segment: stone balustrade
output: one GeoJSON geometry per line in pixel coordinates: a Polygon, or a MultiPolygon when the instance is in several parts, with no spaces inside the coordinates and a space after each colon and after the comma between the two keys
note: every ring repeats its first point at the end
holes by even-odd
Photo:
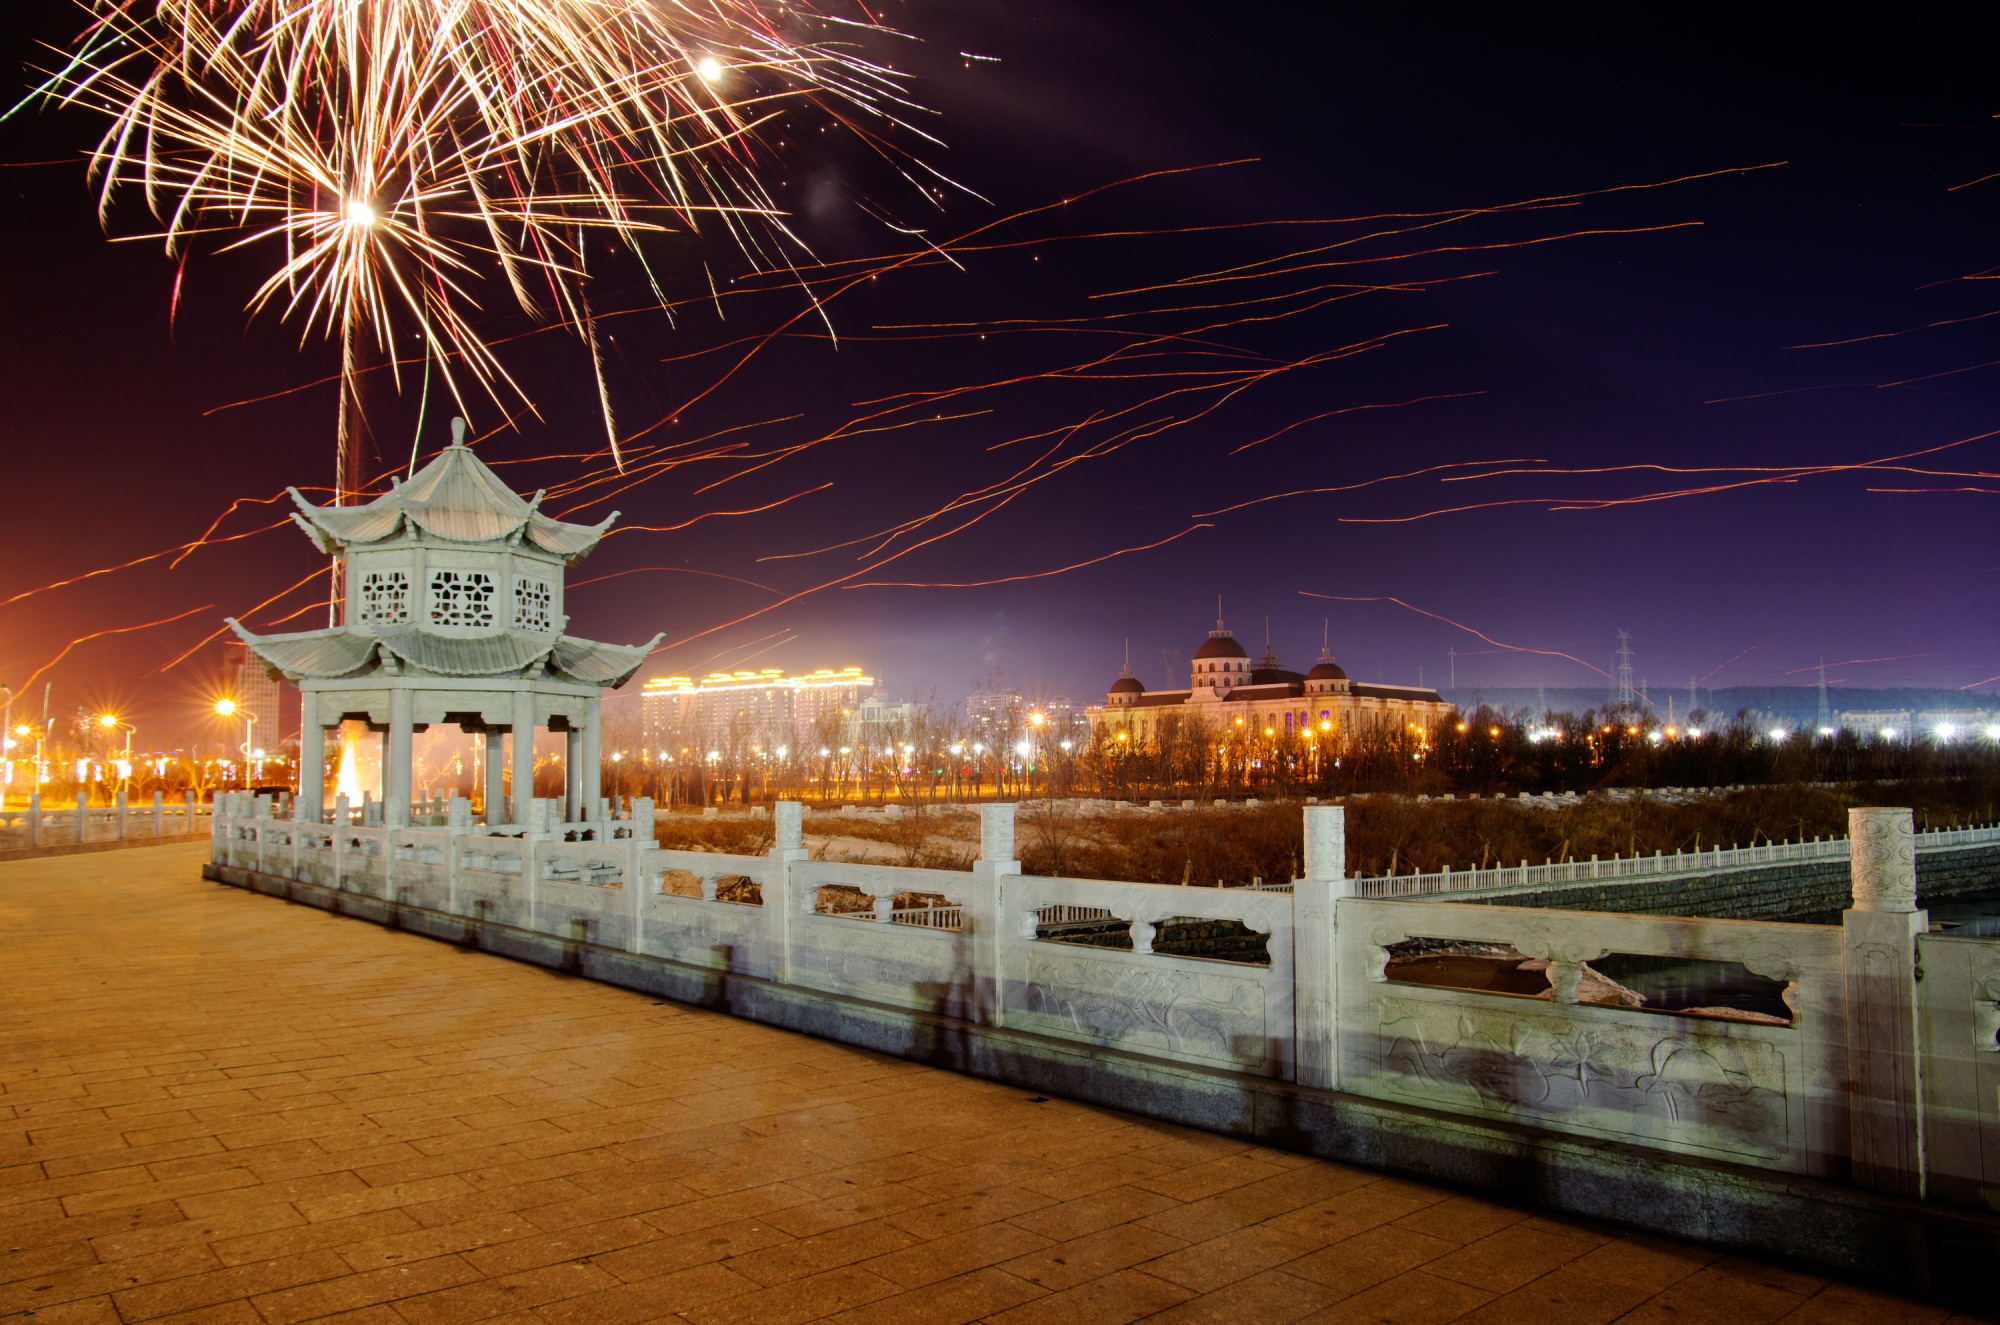
{"type": "Polygon", "coordinates": [[[1857,811],[1854,904],[1842,925],[1787,924],[1367,897],[1346,873],[1342,809],[1307,806],[1305,875],[1289,891],[1205,888],[1023,876],[1014,857],[1013,806],[982,807],[981,857],[968,872],[810,861],[803,847],[801,806],[775,806],[773,849],[759,857],[660,849],[651,840],[652,804],[574,824],[537,807],[523,826],[486,829],[448,801],[434,824],[303,823],[273,817],[270,802],[227,794],[214,816],[213,863],[227,881],[286,880],[413,915],[456,917],[661,967],[771,983],[839,1009],[892,1008],[1007,1035],[1010,1046],[1067,1045],[1648,1149],[1973,1205],[1994,1201],[2000,1174],[2000,940],[1933,934],[1914,904],[1915,841],[1907,810],[1857,811]],[[1770,987],[1777,1015],[1623,1002],[1590,963],[1687,963],[1770,987]],[[1521,989],[1428,983],[1390,969],[1407,951],[1485,953],[1486,968],[1530,973],[1521,989]]]}
{"type": "Polygon", "coordinates": [[[5,845],[28,848],[98,842],[112,842],[198,835],[211,830],[210,813],[191,791],[172,801],[156,790],[148,801],[131,801],[125,792],[117,793],[111,806],[91,806],[81,794],[72,804],[45,803],[40,793],[31,795],[25,809],[0,811],[0,830],[10,830],[19,836],[5,845]]]}

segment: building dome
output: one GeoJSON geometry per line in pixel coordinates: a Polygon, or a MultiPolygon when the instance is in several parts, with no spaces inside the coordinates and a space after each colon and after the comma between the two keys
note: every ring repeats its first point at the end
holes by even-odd
{"type": "Polygon", "coordinates": [[[1308,681],[1321,681],[1348,680],[1347,673],[1330,658],[1324,658],[1312,667],[1305,676],[1308,681]]]}
{"type": "Polygon", "coordinates": [[[1124,674],[1110,687],[1109,694],[1114,695],[1139,695],[1145,693],[1145,688],[1142,682],[1128,672],[1124,674]]]}
{"type": "Polygon", "coordinates": [[[1194,654],[1194,659],[1199,660],[1223,658],[1240,659],[1248,657],[1247,651],[1239,644],[1227,630],[1219,629],[1210,633],[1208,638],[1194,654]]]}

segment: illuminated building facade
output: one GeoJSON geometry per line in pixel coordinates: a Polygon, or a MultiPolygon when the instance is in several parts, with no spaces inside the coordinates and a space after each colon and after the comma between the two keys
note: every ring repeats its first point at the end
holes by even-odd
{"type": "Polygon", "coordinates": [[[1371,729],[1414,726],[1426,731],[1449,718],[1455,710],[1435,690],[1419,687],[1354,682],[1326,650],[1306,674],[1283,669],[1267,644],[1263,657],[1253,660],[1220,620],[1194,655],[1188,689],[1149,691],[1127,666],[1110,689],[1105,704],[1085,710],[1093,732],[1143,743],[1156,738],[1168,716],[1218,729],[1239,726],[1280,738],[1311,736],[1347,745],[1371,729]]]}
{"type": "Polygon", "coordinates": [[[788,676],[779,668],[712,674],[698,681],[685,675],[651,679],[642,687],[641,722],[648,746],[671,752],[677,743],[735,741],[784,746],[804,741],[831,722],[845,730],[865,700],[873,694],[876,682],[857,666],[838,670],[820,669],[806,675],[788,676]]]}

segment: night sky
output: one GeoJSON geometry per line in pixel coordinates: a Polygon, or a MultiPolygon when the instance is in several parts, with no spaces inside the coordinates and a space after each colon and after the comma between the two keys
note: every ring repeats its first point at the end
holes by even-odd
{"type": "MultiPolygon", "coordinates": [[[[1824,658],[1844,686],[1969,686],[2000,673],[1999,437],[1902,462],[1952,475],[1850,470],[1743,481],[1922,452],[2000,428],[1999,299],[1999,187],[1997,32],[1961,6],[1842,26],[1828,12],[1762,29],[1666,6],[1606,19],[1338,4],[908,0],[884,16],[915,39],[882,50],[910,72],[940,146],[909,145],[966,189],[935,206],[800,115],[773,168],[799,234],[824,259],[902,248],[878,217],[943,238],[1152,171],[1217,167],[1117,188],[994,232],[1013,246],[884,276],[829,306],[837,347],[818,334],[783,341],[693,406],[715,348],[799,311],[784,291],[664,318],[632,272],[606,260],[610,382],[623,436],[660,424],[639,446],[764,421],[759,446],[819,434],[884,396],[1040,373],[1084,358],[1120,327],[1185,332],[1205,319],[1160,308],[1271,293],[1254,282],[1203,286],[1188,300],[1117,293],[1318,247],[1371,228],[1265,224],[1476,207],[1708,176],[1460,222],[1427,238],[1363,240],[1337,253],[1374,258],[1451,245],[1345,272],[1403,286],[1218,331],[1211,349],[1282,364],[1388,336],[1376,349],[1274,374],[1230,398],[1173,396],[1129,416],[1180,424],[1068,466],[976,525],[859,578],[953,584],[1045,572],[1199,528],[1163,546],[1066,573],[982,588],[829,588],[740,621],[778,598],[855,573],[870,543],[781,562],[759,559],[866,538],[1015,472],[1042,445],[1017,439],[1128,408],[1173,382],[1035,380],[969,397],[968,417],[826,443],[749,474],[741,457],[670,470],[571,516],[659,526],[815,490],[770,512],[612,538],[570,581],[635,571],[571,591],[571,632],[608,640],[670,639],[644,675],[737,666],[865,666],[897,696],[958,697],[995,670],[1024,691],[1100,700],[1128,641],[1141,679],[1165,688],[1161,650],[1190,655],[1222,602],[1238,636],[1303,666],[1329,617],[1334,650],[1358,679],[1440,684],[1456,647],[1460,686],[1601,686],[1602,676],[1574,660],[1510,651],[1386,601],[1391,596],[1504,641],[1606,664],[1622,628],[1653,687],[1782,683],[1824,658]],[[1735,472],[1426,476],[1206,513],[1296,489],[1338,487],[1459,462],[1511,459],[1559,470],[1657,464],[1735,472]],[[993,335],[917,340],[887,327],[980,321],[993,335]],[[1555,506],[1719,484],[1729,490],[1575,511],[1555,506]],[[1400,524],[1353,521],[1507,502],[1400,524]]],[[[170,326],[174,265],[154,242],[109,243],[78,164],[96,124],[53,112],[0,125],[0,336],[0,599],[196,538],[232,501],[331,481],[335,403],[329,352],[273,318],[243,315],[256,259],[197,253],[170,326]]],[[[154,747],[186,734],[219,666],[219,645],[162,665],[315,568],[308,541],[289,527],[0,606],[0,683],[19,684],[79,636],[203,609],[173,624],[82,643],[49,671],[55,713],[116,706],[154,747]]],[[[471,402],[482,455],[520,488],[554,487],[604,462],[604,435],[582,346],[497,310],[491,323],[543,415],[508,431],[492,402],[471,402]]],[[[656,253],[675,299],[750,268],[718,241],[675,236],[656,253]]],[[[66,40],[78,21],[66,0],[8,4],[8,76],[24,89],[35,40],[66,40]]],[[[371,404],[381,472],[406,463],[419,404],[416,382],[371,404]]],[[[442,446],[452,407],[432,394],[422,446],[442,446]]],[[[222,534],[272,523],[280,506],[234,514],[222,534]]],[[[308,588],[254,616],[264,626],[306,605],[308,588]]]]}

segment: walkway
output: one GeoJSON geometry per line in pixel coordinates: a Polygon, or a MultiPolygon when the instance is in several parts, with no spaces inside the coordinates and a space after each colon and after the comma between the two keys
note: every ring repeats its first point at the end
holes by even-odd
{"type": "Polygon", "coordinates": [[[1867,1321],[1871,1325],[1944,1320],[1945,1312],[1701,1250],[1511,1209],[1441,1190],[993,1085],[674,1005],[200,881],[200,845],[0,864],[0,1310],[48,1322],[186,1321],[442,1325],[501,1318],[523,1325],[609,1325],[642,1320],[942,1322],[1304,1321],[1867,1321]]]}

